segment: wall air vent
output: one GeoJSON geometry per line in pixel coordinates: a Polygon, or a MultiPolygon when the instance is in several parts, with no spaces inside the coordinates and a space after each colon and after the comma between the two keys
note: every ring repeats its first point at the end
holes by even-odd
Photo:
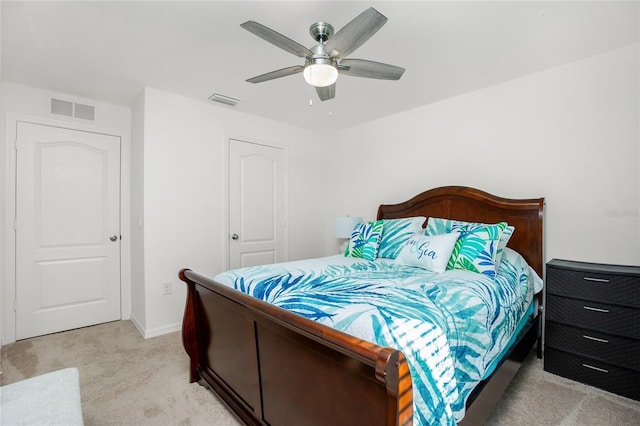
{"type": "Polygon", "coordinates": [[[90,105],[75,103],[74,106],[74,117],[76,118],[93,121],[95,118],[95,107],[90,105]]]}
{"type": "Polygon", "coordinates": [[[235,98],[224,95],[217,93],[213,93],[208,99],[214,102],[216,102],[231,106],[236,106],[240,101],[241,100],[235,98]]]}
{"type": "Polygon", "coordinates": [[[51,98],[51,106],[50,110],[51,114],[93,121],[95,120],[95,107],[90,105],[82,104],[59,99],[51,98]]]}
{"type": "Polygon", "coordinates": [[[57,115],[61,115],[69,117],[73,117],[73,102],[66,101],[52,98],[51,101],[51,113],[57,115]]]}

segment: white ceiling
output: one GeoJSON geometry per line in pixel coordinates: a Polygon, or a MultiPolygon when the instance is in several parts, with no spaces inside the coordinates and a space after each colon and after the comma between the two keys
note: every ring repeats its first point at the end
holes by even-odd
{"type": "Polygon", "coordinates": [[[385,116],[639,42],[639,1],[618,2],[600,1],[593,2],[447,1],[372,2],[364,1],[256,1],[177,1],[39,2],[1,1],[1,24],[2,79],[83,98],[131,106],[145,85],[205,101],[214,91],[242,100],[234,109],[320,131],[339,128],[385,116]],[[330,23],[337,30],[371,5],[388,18],[386,25],[350,56],[406,67],[405,75],[398,82],[339,76],[335,100],[320,102],[313,88],[305,83],[301,74],[257,84],[246,83],[247,78],[292,65],[302,65],[301,59],[278,48],[239,27],[246,20],[256,21],[310,48],[315,42],[308,33],[309,25],[320,20],[330,23]]]}

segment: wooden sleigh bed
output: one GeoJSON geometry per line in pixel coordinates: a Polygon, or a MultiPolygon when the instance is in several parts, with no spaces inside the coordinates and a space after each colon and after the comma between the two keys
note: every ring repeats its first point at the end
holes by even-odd
{"type": "MultiPolygon", "coordinates": [[[[408,365],[402,352],[392,348],[378,346],[307,319],[237,291],[187,269],[183,269],[178,276],[189,286],[182,331],[184,347],[190,358],[190,379],[211,387],[244,423],[260,425],[326,425],[351,424],[374,425],[403,425],[412,423],[413,414],[412,383],[408,365]]],[[[403,203],[379,206],[377,219],[391,219],[419,216],[449,218],[473,222],[495,223],[505,221],[517,228],[507,245],[520,253],[539,276],[543,277],[543,221],[544,199],[510,199],[498,197],[470,187],[449,186],[428,190],[403,203]]],[[[537,314],[519,335],[515,345],[492,375],[478,385],[468,398],[466,414],[460,424],[482,424],[537,341],[540,358],[541,315],[537,314]]],[[[539,307],[543,303],[539,294],[539,307]]]]}

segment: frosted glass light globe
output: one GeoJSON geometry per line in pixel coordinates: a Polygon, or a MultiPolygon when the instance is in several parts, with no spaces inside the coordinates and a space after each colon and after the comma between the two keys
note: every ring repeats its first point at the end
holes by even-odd
{"type": "Polygon", "coordinates": [[[336,67],[332,65],[319,63],[321,64],[310,64],[304,68],[303,75],[307,83],[316,87],[324,87],[332,85],[336,82],[338,75],[338,71],[336,67]]]}

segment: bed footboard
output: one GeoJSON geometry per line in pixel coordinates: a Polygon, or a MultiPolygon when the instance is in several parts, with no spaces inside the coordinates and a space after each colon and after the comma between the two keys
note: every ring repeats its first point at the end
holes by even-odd
{"type": "Polygon", "coordinates": [[[205,381],[246,424],[295,425],[323,425],[360,424],[389,426],[411,424],[413,416],[412,384],[408,366],[402,351],[378,346],[301,317],[236,291],[187,269],[183,269],[178,276],[187,284],[188,292],[182,333],[184,347],[190,358],[190,381],[205,381]]]}

